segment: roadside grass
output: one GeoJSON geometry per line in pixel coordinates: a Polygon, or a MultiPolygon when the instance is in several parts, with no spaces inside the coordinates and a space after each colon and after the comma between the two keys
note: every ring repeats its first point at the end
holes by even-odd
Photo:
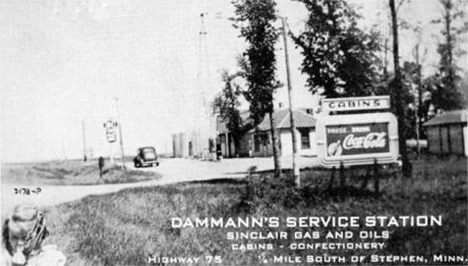
{"type": "MultiPolygon", "coordinates": [[[[166,256],[191,257],[220,255],[224,261],[220,265],[260,265],[260,258],[270,258],[274,255],[304,256],[309,255],[340,255],[344,256],[377,254],[382,255],[468,255],[467,202],[467,178],[466,159],[413,161],[414,176],[411,180],[399,177],[382,179],[380,183],[381,193],[377,194],[371,190],[371,182],[368,188],[362,189],[359,182],[353,179],[350,172],[346,172],[350,178],[345,188],[328,188],[329,172],[309,170],[303,172],[304,189],[294,189],[290,176],[285,179],[272,179],[268,173],[240,180],[224,180],[186,183],[163,186],[126,189],[113,194],[87,197],[79,201],[50,208],[46,215],[52,234],[49,241],[57,245],[67,254],[70,265],[152,265],[147,262],[147,256],[166,256]],[[402,227],[314,228],[286,227],[284,222],[274,228],[172,228],[170,221],[171,217],[196,218],[278,217],[282,222],[288,217],[331,216],[363,216],[382,216],[427,215],[443,215],[443,225],[428,227],[402,227]],[[288,249],[291,243],[311,243],[315,242],[381,242],[386,244],[382,250],[326,250],[320,249],[297,250],[288,249]],[[246,232],[250,231],[273,232],[279,231],[288,232],[288,240],[227,240],[226,232],[246,232]],[[273,243],[274,250],[233,250],[232,244],[273,243]],[[353,239],[324,239],[328,231],[339,232],[352,231],[354,235],[353,239]],[[293,233],[299,231],[303,233],[317,231],[321,234],[321,239],[294,239],[293,233]],[[362,231],[371,232],[377,237],[364,239],[354,237],[362,231]],[[386,230],[391,236],[387,239],[378,237],[386,230]]],[[[196,265],[209,265],[204,259],[196,265]]],[[[271,261],[262,265],[274,265],[271,261]]],[[[368,261],[359,265],[371,265],[368,261]]],[[[460,266],[466,262],[457,262],[460,266]]]]}
{"type": "Polygon", "coordinates": [[[2,182],[7,183],[33,185],[93,185],[102,184],[129,183],[145,181],[159,178],[162,176],[157,173],[128,169],[125,173],[117,166],[106,166],[104,169],[104,175],[100,179],[98,164],[92,161],[85,163],[78,161],[52,161],[41,163],[31,163],[16,165],[3,164],[1,168],[1,176],[2,182]]]}

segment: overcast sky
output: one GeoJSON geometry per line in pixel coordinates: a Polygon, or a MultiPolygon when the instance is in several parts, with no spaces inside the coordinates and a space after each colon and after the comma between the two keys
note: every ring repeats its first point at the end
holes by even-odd
{"type": "MultiPolygon", "coordinates": [[[[0,31],[1,39],[0,63],[1,115],[1,162],[43,160],[69,158],[80,158],[83,148],[82,121],[85,121],[87,147],[93,149],[95,156],[107,156],[109,151],[104,135],[103,122],[116,113],[114,97],[118,97],[118,108],[123,127],[125,149],[127,154],[134,154],[138,146],[154,145],[163,153],[171,150],[170,135],[185,130],[197,120],[193,110],[200,107],[201,87],[209,101],[220,88],[220,70],[236,71],[235,58],[244,50],[244,44],[228,19],[233,16],[233,8],[229,0],[161,0],[155,1],[93,0],[1,0],[0,31]],[[207,32],[204,42],[200,42],[201,12],[206,13],[205,28],[207,32]]],[[[439,16],[440,11],[436,0],[414,0],[401,8],[401,15],[413,21],[421,21],[423,26],[429,29],[424,37],[429,50],[427,64],[428,68],[434,67],[438,60],[435,50],[437,29],[428,24],[429,20],[439,16]]],[[[292,81],[298,107],[313,106],[313,99],[305,87],[305,78],[299,71],[302,58],[289,39],[291,59],[292,81]]],[[[387,27],[387,0],[354,0],[349,2],[361,5],[364,17],[363,25],[368,28],[374,23],[381,23],[382,27],[387,27]]],[[[306,11],[300,3],[282,0],[278,4],[279,13],[287,18],[292,31],[298,33],[303,27],[303,21],[306,11]]],[[[402,33],[402,57],[410,57],[415,38],[414,34],[402,33]]],[[[283,47],[278,45],[278,79],[285,83],[283,47]]],[[[287,103],[286,86],[277,93],[277,102],[287,103]]]]}

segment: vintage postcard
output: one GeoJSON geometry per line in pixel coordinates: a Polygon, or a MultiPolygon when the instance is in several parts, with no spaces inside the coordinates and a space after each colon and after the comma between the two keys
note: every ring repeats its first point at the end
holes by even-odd
{"type": "Polygon", "coordinates": [[[2,235],[1,266],[41,266],[262,265],[468,265],[468,224],[467,173],[468,137],[467,0],[18,0],[0,0],[1,209],[2,235]]]}

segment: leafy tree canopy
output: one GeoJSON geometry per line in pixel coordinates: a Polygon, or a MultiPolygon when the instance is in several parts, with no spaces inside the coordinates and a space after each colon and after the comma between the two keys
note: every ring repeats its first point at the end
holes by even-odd
{"type": "Polygon", "coordinates": [[[218,111],[220,118],[225,121],[228,129],[232,132],[238,133],[242,133],[249,129],[246,125],[245,121],[242,120],[239,109],[241,104],[240,102],[240,98],[243,94],[241,87],[237,84],[232,83],[235,79],[241,75],[239,73],[231,74],[230,75],[227,71],[223,71],[222,78],[224,85],[222,92],[217,95],[213,103],[214,109],[218,111]]]}
{"type": "Polygon", "coordinates": [[[267,113],[270,115],[271,135],[273,146],[273,153],[275,169],[275,177],[281,177],[281,163],[279,159],[279,146],[273,113],[274,111],[273,103],[275,91],[280,85],[275,76],[276,66],[275,45],[278,38],[278,31],[274,28],[274,23],[277,19],[276,3],[272,0],[234,0],[233,4],[235,8],[235,26],[240,29],[240,34],[247,42],[248,46],[246,50],[241,64],[248,89],[245,95],[250,104],[251,117],[256,125],[262,121],[267,113]]]}
{"type": "Polygon", "coordinates": [[[236,17],[232,19],[235,23],[234,26],[240,30],[240,36],[246,39],[248,46],[240,63],[247,86],[247,90],[245,96],[250,105],[251,116],[254,120],[256,124],[260,123],[266,114],[273,111],[273,97],[275,91],[280,85],[275,76],[276,66],[275,45],[278,38],[278,34],[273,24],[277,20],[276,7],[276,3],[271,0],[233,0],[236,17]]]}
{"type": "Polygon", "coordinates": [[[240,76],[240,73],[230,74],[226,71],[223,71],[222,78],[224,85],[223,90],[215,98],[213,102],[213,109],[219,113],[219,117],[226,125],[233,138],[236,152],[239,152],[239,142],[243,135],[252,128],[252,123],[242,118],[241,113],[239,109],[241,105],[240,98],[244,95],[241,87],[233,82],[236,78],[240,76]]]}
{"type": "Polygon", "coordinates": [[[309,13],[306,25],[307,29],[298,36],[293,36],[296,45],[301,48],[304,59],[301,69],[303,73],[308,75],[308,84],[313,94],[323,89],[323,94],[328,97],[349,96],[359,96],[371,94],[377,67],[375,51],[379,48],[377,34],[368,34],[359,29],[357,23],[359,16],[350,5],[343,0],[296,0],[305,4],[309,13]]]}
{"type": "Polygon", "coordinates": [[[466,13],[464,9],[466,4],[462,1],[456,0],[440,0],[442,11],[442,15],[439,19],[433,20],[433,23],[442,25],[442,29],[441,33],[444,38],[442,42],[438,45],[437,51],[440,55],[439,68],[438,72],[427,82],[428,87],[432,92],[432,103],[436,109],[450,110],[463,108],[465,104],[465,99],[463,95],[463,83],[459,74],[460,69],[456,64],[456,55],[467,52],[462,49],[457,49],[462,34],[466,34],[468,28],[468,24],[465,20],[466,13]]]}

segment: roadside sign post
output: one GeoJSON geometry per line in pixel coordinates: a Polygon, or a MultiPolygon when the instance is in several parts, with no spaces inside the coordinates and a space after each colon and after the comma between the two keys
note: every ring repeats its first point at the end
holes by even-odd
{"type": "Polygon", "coordinates": [[[113,165],[114,165],[114,155],[113,146],[110,142],[109,144],[109,152],[110,164],[113,165]]]}
{"type": "Polygon", "coordinates": [[[113,165],[114,163],[114,154],[113,143],[115,143],[117,139],[115,128],[117,126],[117,122],[113,119],[111,118],[103,124],[103,126],[105,129],[105,131],[106,139],[109,145],[109,150],[110,156],[109,154],[110,160],[110,164],[113,165]]]}
{"type": "MultiPolygon", "coordinates": [[[[322,109],[324,114],[318,117],[316,126],[317,142],[317,154],[319,163],[324,167],[332,169],[332,179],[334,179],[336,169],[339,169],[340,183],[340,187],[344,187],[345,184],[344,167],[365,166],[373,167],[372,175],[375,181],[375,189],[377,193],[379,189],[378,176],[378,165],[397,163],[399,153],[398,138],[398,129],[397,120],[394,115],[387,111],[390,107],[390,98],[387,96],[372,96],[370,97],[361,97],[326,99],[322,99],[322,109]],[[370,112],[368,111],[379,110],[385,112],[370,112]],[[353,114],[339,114],[344,112],[353,114]]],[[[366,176],[362,186],[366,186],[368,177],[366,176]]]]}
{"type": "Polygon", "coordinates": [[[119,122],[115,122],[114,128],[118,126],[119,132],[119,141],[121,153],[122,169],[125,173],[126,169],[125,164],[123,143],[122,130],[122,124],[120,120],[119,109],[118,103],[119,101],[118,97],[116,97],[114,98],[116,117],[117,115],[117,121],[119,122]]]}

